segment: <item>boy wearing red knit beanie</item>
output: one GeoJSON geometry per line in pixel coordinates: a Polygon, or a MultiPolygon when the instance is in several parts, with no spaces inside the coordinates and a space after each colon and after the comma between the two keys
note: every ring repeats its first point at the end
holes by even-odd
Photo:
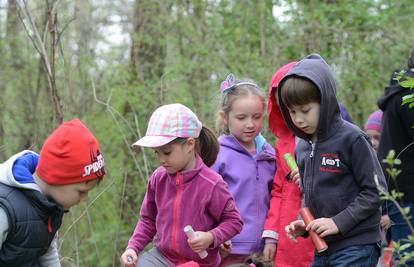
{"type": "Polygon", "coordinates": [[[97,140],[85,125],[78,119],[74,119],[59,126],[46,140],[39,155],[33,151],[25,150],[15,155],[0,165],[0,266],[39,267],[37,266],[61,267],[54,237],[61,225],[63,214],[82,200],[87,198],[88,191],[95,187],[103,177],[105,173],[103,156],[97,140]]]}

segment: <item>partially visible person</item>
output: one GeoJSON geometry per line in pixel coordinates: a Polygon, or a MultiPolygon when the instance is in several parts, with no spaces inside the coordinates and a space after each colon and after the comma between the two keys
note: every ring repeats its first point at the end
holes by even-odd
{"type": "Polygon", "coordinates": [[[338,102],[340,111],[340,114],[342,118],[343,119],[351,123],[353,123],[353,122],[350,115],[347,110],[345,106],[340,102],[338,102]]]}
{"type": "Polygon", "coordinates": [[[381,134],[382,120],[383,113],[381,110],[377,110],[369,115],[364,125],[364,130],[370,139],[371,142],[375,150],[378,151],[378,148],[381,134]]]}
{"type": "Polygon", "coordinates": [[[380,208],[382,202],[377,187],[377,182],[386,189],[386,184],[380,164],[366,134],[356,126],[340,118],[339,108],[335,93],[335,81],[329,65],[318,54],[311,54],[295,64],[279,84],[278,99],[281,111],[286,124],[300,139],[295,149],[303,193],[303,206],[308,207],[315,219],[305,226],[304,220],[296,220],[287,225],[285,229],[289,237],[294,240],[312,230],[325,240],[328,245],[327,250],[320,253],[316,252],[311,266],[376,266],[380,253],[379,243],[381,239],[379,224],[381,215],[380,208]]]}
{"type": "Polygon", "coordinates": [[[217,126],[221,135],[219,139],[220,149],[217,159],[212,168],[222,176],[234,198],[244,223],[243,230],[231,240],[231,250],[228,251],[229,255],[223,255],[221,266],[226,266],[233,263],[242,263],[245,258],[253,253],[263,252],[264,241],[262,237],[264,221],[269,208],[270,190],[276,167],[274,150],[261,134],[263,115],[265,108],[265,94],[256,83],[246,80],[236,80],[233,74],[229,74],[220,86],[221,96],[220,108],[217,121],[217,126]]]}
{"type": "Polygon", "coordinates": [[[215,161],[219,148],[216,137],[197,117],[188,107],[180,104],[171,104],[161,106],[154,111],[149,121],[146,135],[132,145],[153,148],[160,165],[153,173],[147,186],[146,194],[141,206],[140,217],[126,249],[120,259],[123,266],[134,267],[162,266],[166,267],[184,264],[192,261],[198,263],[202,267],[217,267],[220,263],[219,246],[240,232],[243,224],[233,198],[221,176],[209,168],[215,161]],[[195,238],[188,239],[184,232],[186,225],[191,225],[195,232],[195,238]],[[144,247],[153,240],[153,248],[144,253],[144,247]],[[201,259],[198,253],[206,250],[208,254],[206,258],[201,259]]]}
{"type": "MultiPolygon", "coordinates": [[[[414,156],[414,108],[402,103],[407,96],[414,94],[413,90],[402,87],[395,79],[397,75],[394,71],[390,81],[390,85],[385,88],[384,93],[378,100],[378,106],[383,112],[382,129],[378,152],[378,156],[381,160],[386,158],[390,150],[394,150],[396,157],[401,160],[401,164],[396,166],[401,172],[397,177],[395,181],[388,177],[389,190],[395,190],[405,194],[399,202],[402,208],[409,208],[409,215],[411,224],[414,225],[414,166],[413,162],[414,156]]],[[[408,225],[396,206],[390,203],[388,210],[388,214],[392,222],[391,229],[391,237],[393,241],[401,241],[403,244],[408,235],[412,234],[408,225]]],[[[413,49],[407,63],[407,68],[404,69],[404,73],[399,82],[406,80],[414,78],[414,49],[413,49]]],[[[414,252],[414,246],[410,246],[405,252],[414,252]]],[[[414,260],[407,264],[414,267],[414,260]]],[[[384,162],[383,169],[390,168],[384,162]]]]}
{"type": "Polygon", "coordinates": [[[99,183],[105,174],[104,159],[98,142],[88,128],[78,119],[63,123],[48,136],[41,149],[40,155],[30,150],[25,150],[16,154],[0,165],[0,266],[9,267],[61,267],[55,237],[57,232],[61,225],[64,212],[68,210],[73,206],[86,199],[89,191],[99,183]]]}
{"type": "Polygon", "coordinates": [[[269,116],[269,130],[276,136],[277,140],[275,145],[277,170],[273,182],[273,187],[271,193],[270,206],[265,223],[263,236],[267,239],[264,251],[264,258],[267,260],[272,260],[277,267],[308,267],[312,261],[314,249],[310,239],[301,239],[295,244],[286,236],[284,227],[292,221],[296,220],[298,216],[298,212],[301,205],[301,192],[299,186],[290,178],[291,172],[283,157],[284,153],[290,153],[294,156],[294,150],[296,143],[294,133],[287,128],[277,102],[277,94],[279,82],[297,62],[292,62],[283,66],[275,72],[270,83],[269,88],[268,110],[269,116]]]}
{"type": "MultiPolygon", "coordinates": [[[[383,113],[380,109],[372,113],[368,116],[367,120],[364,125],[364,130],[368,136],[375,150],[377,151],[381,134],[382,122],[382,117],[383,113]]],[[[386,203],[383,204],[383,209],[381,218],[380,223],[383,231],[383,235],[382,239],[383,243],[383,247],[386,248],[389,242],[388,237],[391,234],[387,231],[391,226],[391,221],[387,213],[386,203]]]]}

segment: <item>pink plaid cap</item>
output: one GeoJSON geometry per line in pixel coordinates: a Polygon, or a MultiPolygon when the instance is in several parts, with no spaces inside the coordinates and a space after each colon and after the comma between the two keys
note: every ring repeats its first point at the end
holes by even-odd
{"type": "Polygon", "coordinates": [[[187,107],[181,104],[170,104],[168,105],[164,105],[156,109],[153,113],[149,121],[147,130],[145,136],[137,141],[131,146],[156,147],[165,145],[179,137],[184,138],[192,137],[197,139],[202,128],[202,124],[195,114],[187,107]]]}

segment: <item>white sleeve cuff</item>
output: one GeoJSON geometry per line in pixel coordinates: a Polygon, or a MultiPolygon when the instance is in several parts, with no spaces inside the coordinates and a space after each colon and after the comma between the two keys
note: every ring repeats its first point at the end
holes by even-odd
{"type": "Polygon", "coordinates": [[[262,238],[271,238],[277,240],[278,240],[278,233],[274,231],[270,230],[264,230],[262,236],[262,238]]]}

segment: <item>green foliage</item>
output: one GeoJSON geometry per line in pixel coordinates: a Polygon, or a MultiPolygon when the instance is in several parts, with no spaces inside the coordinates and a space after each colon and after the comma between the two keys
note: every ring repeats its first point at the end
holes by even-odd
{"type": "MultiPolygon", "coordinates": [[[[100,186],[91,193],[90,199],[96,201],[85,210],[85,205],[76,206],[66,217],[60,235],[60,251],[64,266],[118,266],[118,258],[124,249],[138,219],[140,206],[146,187],[146,181],[157,164],[152,151],[146,149],[134,151],[129,146],[145,133],[148,118],[154,109],[161,104],[179,102],[187,105],[195,111],[205,125],[213,128],[218,106],[220,81],[229,73],[254,80],[266,91],[272,75],[280,66],[314,52],[320,53],[332,67],[336,76],[338,99],[345,104],[355,123],[362,125],[367,114],[376,109],[376,98],[381,95],[391,73],[405,64],[407,54],[412,48],[413,27],[407,27],[414,23],[414,7],[410,0],[392,1],[304,1],[300,0],[278,1],[236,1],[232,0],[216,1],[178,0],[150,1],[120,0],[115,1],[63,0],[58,2],[58,41],[56,60],[56,81],[66,121],[77,116],[84,121],[100,141],[108,173],[100,186]]],[[[28,148],[39,151],[44,140],[54,127],[51,106],[42,63],[17,15],[16,1],[6,1],[7,5],[0,8],[0,68],[0,162],[16,152],[28,148]]],[[[45,1],[31,1],[29,9],[40,32],[45,28],[45,1]]],[[[391,167],[388,173],[397,178],[399,163],[394,154],[386,159],[391,167]]],[[[274,138],[267,130],[267,122],[264,122],[264,135],[273,142],[274,138]]],[[[389,198],[399,199],[401,192],[390,192],[389,198]]],[[[406,99],[405,105],[412,107],[412,98],[406,99]]],[[[404,82],[402,86],[414,87],[404,82]]]]}
{"type": "MultiPolygon", "coordinates": [[[[393,241],[393,246],[395,250],[395,255],[397,260],[397,266],[407,266],[406,263],[410,260],[414,258],[414,253],[406,250],[414,245],[414,229],[410,222],[411,217],[409,216],[410,208],[408,207],[401,207],[398,202],[398,200],[401,200],[404,194],[397,190],[393,190],[389,192],[384,191],[384,189],[379,187],[377,181],[377,188],[379,189],[382,199],[385,200],[391,201],[398,209],[411,231],[411,234],[404,239],[396,242],[393,241]],[[402,245],[400,241],[406,241],[402,245]]],[[[397,189],[398,187],[396,181],[397,177],[400,172],[401,171],[394,167],[396,165],[400,165],[402,161],[395,157],[395,150],[390,150],[383,162],[387,164],[386,172],[389,174],[397,189]]]]}

